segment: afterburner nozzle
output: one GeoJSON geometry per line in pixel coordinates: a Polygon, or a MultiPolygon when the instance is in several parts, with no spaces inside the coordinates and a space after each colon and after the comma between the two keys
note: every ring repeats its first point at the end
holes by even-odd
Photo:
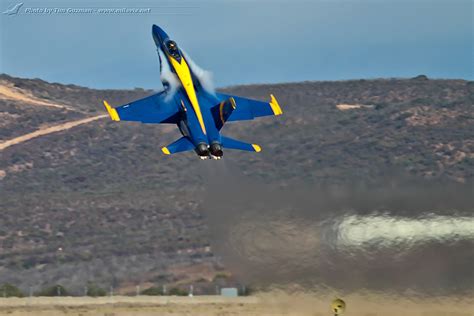
{"type": "Polygon", "coordinates": [[[200,143],[196,146],[195,150],[198,155],[202,157],[206,157],[209,156],[209,152],[208,145],[205,143],[200,143]]]}
{"type": "Polygon", "coordinates": [[[215,142],[210,145],[210,151],[211,155],[218,157],[222,157],[223,156],[223,152],[221,144],[217,143],[219,142],[215,142]]]}

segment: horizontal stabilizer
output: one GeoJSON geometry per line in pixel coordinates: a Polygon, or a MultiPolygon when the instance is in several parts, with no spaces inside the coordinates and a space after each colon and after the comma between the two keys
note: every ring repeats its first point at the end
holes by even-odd
{"type": "Polygon", "coordinates": [[[238,140],[233,139],[228,137],[222,136],[221,139],[222,146],[225,148],[230,149],[242,150],[246,151],[259,152],[261,151],[261,147],[259,145],[255,144],[246,143],[238,140]]]}
{"type": "Polygon", "coordinates": [[[162,152],[167,155],[192,150],[194,149],[194,146],[190,140],[186,137],[181,137],[181,138],[172,143],[165,147],[162,147],[162,152]]]}

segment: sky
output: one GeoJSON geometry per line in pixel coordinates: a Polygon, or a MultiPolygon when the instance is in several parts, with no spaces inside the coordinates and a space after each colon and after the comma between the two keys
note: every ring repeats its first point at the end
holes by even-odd
{"type": "Polygon", "coordinates": [[[432,78],[449,78],[474,79],[473,28],[473,0],[318,0],[314,1],[268,0],[208,0],[204,1],[160,0],[112,0],[60,1],[38,0],[0,0],[0,11],[4,12],[15,4],[23,2],[17,14],[0,14],[0,73],[29,78],[40,78],[51,82],[69,83],[95,88],[157,88],[161,86],[157,53],[151,34],[152,24],[160,25],[197,64],[213,73],[215,85],[219,87],[241,84],[399,77],[413,77],[423,73],[432,78]],[[143,13],[101,13],[98,9],[144,9],[143,13]],[[68,9],[95,10],[83,13],[72,12],[68,9]],[[67,11],[46,13],[45,8],[51,10],[58,8],[67,11]]]}

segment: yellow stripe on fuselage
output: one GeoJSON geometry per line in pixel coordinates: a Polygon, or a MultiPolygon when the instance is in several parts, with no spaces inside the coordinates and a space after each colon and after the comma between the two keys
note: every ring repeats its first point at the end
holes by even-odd
{"type": "Polygon", "coordinates": [[[185,90],[193,108],[197,116],[199,123],[204,134],[206,134],[206,130],[203,118],[194,87],[190,70],[184,58],[185,57],[181,57],[181,64],[171,56],[168,55],[169,59],[179,78],[185,90]]]}

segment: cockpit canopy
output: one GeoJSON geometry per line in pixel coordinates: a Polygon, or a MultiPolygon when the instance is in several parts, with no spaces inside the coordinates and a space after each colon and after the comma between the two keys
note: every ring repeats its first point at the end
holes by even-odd
{"type": "Polygon", "coordinates": [[[181,57],[179,50],[176,43],[174,41],[170,40],[168,40],[165,44],[166,50],[167,50],[169,55],[170,55],[177,60],[179,60],[181,57]]]}

